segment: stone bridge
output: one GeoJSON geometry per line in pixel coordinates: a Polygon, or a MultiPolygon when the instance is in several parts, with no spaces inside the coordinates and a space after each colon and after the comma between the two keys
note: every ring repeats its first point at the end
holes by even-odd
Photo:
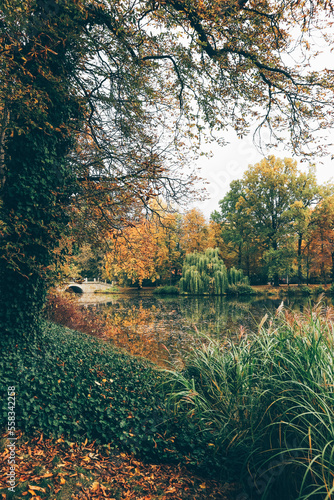
{"type": "Polygon", "coordinates": [[[65,283],[61,288],[62,291],[66,291],[71,292],[82,294],[83,293],[93,293],[97,291],[102,291],[112,286],[112,284],[93,279],[95,280],[92,281],[72,282],[65,283]]]}

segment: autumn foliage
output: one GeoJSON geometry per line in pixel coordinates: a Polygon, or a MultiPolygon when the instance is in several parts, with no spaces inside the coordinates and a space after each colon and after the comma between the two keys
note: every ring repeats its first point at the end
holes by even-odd
{"type": "Polygon", "coordinates": [[[293,277],[299,283],[313,279],[324,280],[333,279],[333,263],[334,253],[332,249],[333,216],[332,211],[333,185],[320,186],[317,181],[315,167],[309,167],[305,172],[297,168],[297,162],[287,158],[282,159],[271,156],[257,164],[249,166],[242,178],[231,183],[230,190],[220,202],[220,211],[213,212],[212,219],[221,227],[221,237],[225,244],[225,255],[237,266],[243,269],[253,282],[267,282],[268,278],[277,284],[279,277],[286,279],[293,277]]]}

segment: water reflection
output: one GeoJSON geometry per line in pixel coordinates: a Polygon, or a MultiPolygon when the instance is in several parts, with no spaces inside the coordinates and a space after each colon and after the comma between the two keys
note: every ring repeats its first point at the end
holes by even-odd
{"type": "MultiPolygon", "coordinates": [[[[132,353],[146,357],[163,366],[168,366],[170,362],[181,366],[186,353],[192,348],[200,345],[203,340],[198,333],[225,339],[238,337],[240,329],[244,332],[256,331],[257,325],[265,314],[272,315],[281,303],[281,299],[262,299],[254,298],[241,300],[231,299],[222,296],[210,297],[157,297],[148,293],[142,294],[113,296],[107,304],[100,303],[97,308],[97,313],[103,315],[106,324],[110,326],[109,335],[115,344],[123,347],[132,353]]],[[[284,298],[284,307],[301,311],[310,304],[310,299],[306,297],[284,298]]]]}

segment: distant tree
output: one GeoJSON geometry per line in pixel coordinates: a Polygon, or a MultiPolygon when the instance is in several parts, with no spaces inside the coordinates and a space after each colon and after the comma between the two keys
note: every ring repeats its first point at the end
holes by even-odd
{"type": "Polygon", "coordinates": [[[201,252],[212,246],[213,241],[209,238],[213,236],[209,232],[209,225],[203,213],[198,208],[193,208],[185,213],[182,217],[181,226],[180,244],[182,252],[185,254],[191,253],[195,251],[201,252]]]}
{"type": "Polygon", "coordinates": [[[148,279],[155,281],[158,277],[155,258],[158,251],[157,239],[154,226],[148,221],[143,219],[143,220],[134,225],[123,230],[121,234],[112,233],[113,239],[109,241],[110,251],[105,255],[106,265],[106,273],[109,279],[115,279],[122,284],[127,284],[129,283],[136,284],[141,287],[144,279],[148,279]]]}
{"type": "Polygon", "coordinates": [[[185,258],[182,270],[182,277],[180,281],[180,291],[185,293],[219,295],[225,294],[229,285],[235,285],[239,283],[244,283],[248,284],[248,279],[243,276],[243,272],[234,268],[227,270],[223,261],[219,256],[219,249],[208,248],[203,252],[195,252],[187,254],[185,258]]]}
{"type": "Polygon", "coordinates": [[[310,167],[306,173],[300,172],[295,181],[294,194],[296,201],[293,202],[290,207],[290,215],[293,222],[293,231],[297,240],[297,264],[298,282],[300,285],[303,281],[303,274],[302,270],[303,260],[303,253],[302,251],[303,241],[307,236],[308,231],[310,227],[313,208],[320,202],[324,195],[323,190],[317,183],[315,171],[315,167],[310,167]]]}
{"type": "Polygon", "coordinates": [[[238,257],[238,267],[241,266],[243,253],[249,259],[250,255],[260,251],[268,268],[269,275],[273,278],[277,286],[280,273],[292,267],[293,251],[296,246],[295,256],[298,262],[298,278],[302,282],[302,242],[310,219],[311,209],[320,199],[320,189],[316,181],[314,168],[311,168],[305,173],[298,170],[296,161],[286,158],[282,160],[272,155],[253,166],[249,166],[242,179],[231,183],[231,189],[220,203],[221,212],[213,212],[212,218],[221,223],[223,237],[234,244],[238,257]]]}
{"type": "Polygon", "coordinates": [[[157,271],[160,281],[171,284],[177,280],[178,280],[181,273],[182,263],[183,260],[180,242],[182,227],[182,217],[179,213],[165,214],[160,214],[159,220],[155,219],[154,222],[156,228],[157,250],[155,258],[157,271]]]}
{"type": "Polygon", "coordinates": [[[221,229],[221,237],[226,246],[222,253],[225,262],[230,260],[232,265],[244,269],[249,277],[251,273],[251,266],[254,272],[254,267],[250,262],[258,260],[261,249],[261,243],[254,233],[251,221],[245,211],[238,205],[239,200],[243,193],[243,186],[241,180],[231,181],[230,190],[219,203],[220,207],[220,211],[214,211],[211,215],[211,219],[217,223],[221,229]]]}
{"type": "Polygon", "coordinates": [[[310,272],[321,277],[322,281],[326,283],[328,274],[332,282],[334,282],[334,195],[328,195],[323,198],[313,211],[311,215],[310,230],[308,236],[308,244],[307,246],[310,272]]]}

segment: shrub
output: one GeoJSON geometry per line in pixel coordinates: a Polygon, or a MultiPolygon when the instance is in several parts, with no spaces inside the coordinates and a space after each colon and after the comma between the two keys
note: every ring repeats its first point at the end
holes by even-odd
{"type": "Polygon", "coordinates": [[[290,286],[286,287],[288,288],[282,289],[283,293],[284,293],[290,296],[298,295],[301,291],[300,287],[290,286]]]}
{"type": "Polygon", "coordinates": [[[98,337],[103,337],[107,329],[107,325],[101,316],[97,316],[94,312],[94,308],[92,309],[85,308],[80,306],[75,296],[66,292],[61,293],[54,290],[49,292],[46,305],[44,311],[45,316],[48,320],[67,327],[98,337]]]}
{"type": "Polygon", "coordinates": [[[237,285],[233,284],[230,285],[229,284],[226,290],[226,293],[229,295],[237,295],[238,293],[238,289],[237,285]]]}
{"type": "Polygon", "coordinates": [[[320,285],[314,289],[314,293],[319,295],[326,292],[326,289],[321,285],[320,285]]]}
{"type": "Polygon", "coordinates": [[[305,285],[301,287],[300,290],[303,295],[308,296],[312,294],[312,289],[309,287],[305,285]]]}
{"type": "Polygon", "coordinates": [[[102,294],[111,294],[120,293],[122,291],[119,287],[115,286],[111,286],[103,290],[97,290],[93,293],[102,294]]]}
{"type": "Polygon", "coordinates": [[[229,295],[252,295],[256,294],[256,291],[249,285],[245,283],[240,283],[236,284],[233,284],[228,286],[226,292],[229,295]]]}
{"type": "Polygon", "coordinates": [[[178,295],[180,292],[177,286],[159,286],[153,290],[153,293],[156,294],[167,295],[165,294],[172,295],[178,295]]]}
{"type": "Polygon", "coordinates": [[[320,306],[303,316],[282,311],[268,328],[260,327],[259,333],[244,339],[238,344],[221,345],[218,341],[208,340],[206,346],[193,352],[184,371],[170,375],[174,385],[169,395],[170,405],[185,419],[192,418],[204,434],[210,436],[216,450],[228,459],[230,466],[242,468],[250,496],[260,492],[262,499],[273,499],[300,500],[308,498],[329,498],[328,492],[333,490],[334,457],[333,453],[334,431],[333,421],[334,407],[334,363],[333,312],[327,311],[327,317],[320,316],[320,306]]]}

